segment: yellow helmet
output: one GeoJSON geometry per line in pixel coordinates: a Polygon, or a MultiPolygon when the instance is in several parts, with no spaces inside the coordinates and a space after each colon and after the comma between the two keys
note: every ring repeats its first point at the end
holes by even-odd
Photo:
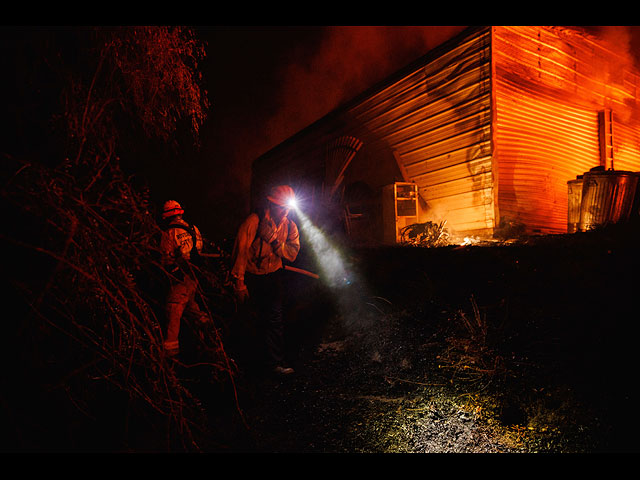
{"type": "Polygon", "coordinates": [[[286,185],[280,185],[272,188],[266,198],[271,202],[282,207],[291,208],[295,205],[295,195],[294,191],[290,186],[286,185]]]}
{"type": "Polygon", "coordinates": [[[168,200],[164,205],[162,216],[163,219],[176,215],[180,215],[184,213],[184,211],[181,206],[177,201],[173,200],[168,200]]]}

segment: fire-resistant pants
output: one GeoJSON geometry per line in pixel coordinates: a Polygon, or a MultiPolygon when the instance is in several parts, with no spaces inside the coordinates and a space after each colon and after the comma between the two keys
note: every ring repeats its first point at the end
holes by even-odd
{"type": "Polygon", "coordinates": [[[269,274],[257,275],[246,273],[245,282],[249,291],[250,302],[256,311],[261,328],[264,332],[264,337],[269,366],[284,366],[284,336],[283,313],[283,270],[281,269],[269,274]]]}
{"type": "Polygon", "coordinates": [[[188,276],[185,276],[184,281],[173,283],[170,288],[166,302],[166,314],[168,322],[167,328],[167,332],[163,346],[168,353],[176,355],[179,351],[179,340],[180,324],[184,313],[194,318],[198,323],[206,323],[210,320],[207,314],[203,312],[196,301],[197,282],[188,276]]]}

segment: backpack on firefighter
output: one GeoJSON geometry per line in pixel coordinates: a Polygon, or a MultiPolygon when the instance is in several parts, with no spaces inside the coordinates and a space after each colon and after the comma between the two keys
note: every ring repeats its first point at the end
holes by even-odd
{"type": "Polygon", "coordinates": [[[198,248],[198,235],[195,227],[186,223],[181,217],[184,211],[180,204],[174,200],[169,200],[164,205],[162,216],[163,220],[167,221],[163,228],[164,232],[173,229],[179,229],[185,231],[191,236],[192,242],[188,260],[182,256],[176,256],[175,261],[177,268],[173,268],[171,273],[177,274],[178,278],[184,278],[184,275],[188,275],[195,280],[197,276],[195,270],[203,266],[204,260],[198,248]]]}

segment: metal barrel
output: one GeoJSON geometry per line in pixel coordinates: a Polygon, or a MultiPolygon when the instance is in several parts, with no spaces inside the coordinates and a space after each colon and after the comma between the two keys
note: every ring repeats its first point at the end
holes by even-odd
{"type": "Polygon", "coordinates": [[[609,170],[605,171],[592,171],[584,173],[580,213],[580,220],[578,228],[581,231],[586,231],[596,227],[627,220],[630,216],[634,201],[638,178],[638,174],[633,172],[609,170]]]}
{"type": "Polygon", "coordinates": [[[568,210],[567,233],[575,233],[578,229],[580,221],[580,214],[582,194],[583,184],[583,176],[579,175],[575,180],[571,180],[567,182],[568,186],[568,210]]]}

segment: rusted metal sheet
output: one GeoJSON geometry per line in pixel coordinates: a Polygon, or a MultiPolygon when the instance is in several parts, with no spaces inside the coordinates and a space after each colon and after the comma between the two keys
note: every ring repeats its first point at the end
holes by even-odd
{"type": "Polygon", "coordinates": [[[493,27],[494,90],[496,119],[494,134],[494,143],[499,212],[502,221],[524,224],[529,232],[560,233],[567,231],[568,199],[567,182],[601,163],[598,111],[610,107],[617,119],[628,118],[625,122],[614,122],[614,127],[619,134],[614,140],[614,158],[619,157],[620,164],[614,167],[635,170],[640,169],[640,153],[637,140],[638,125],[631,121],[637,110],[635,94],[638,77],[617,70],[625,67],[612,51],[607,49],[599,42],[583,34],[557,27],[518,26],[514,27],[493,27]]]}

